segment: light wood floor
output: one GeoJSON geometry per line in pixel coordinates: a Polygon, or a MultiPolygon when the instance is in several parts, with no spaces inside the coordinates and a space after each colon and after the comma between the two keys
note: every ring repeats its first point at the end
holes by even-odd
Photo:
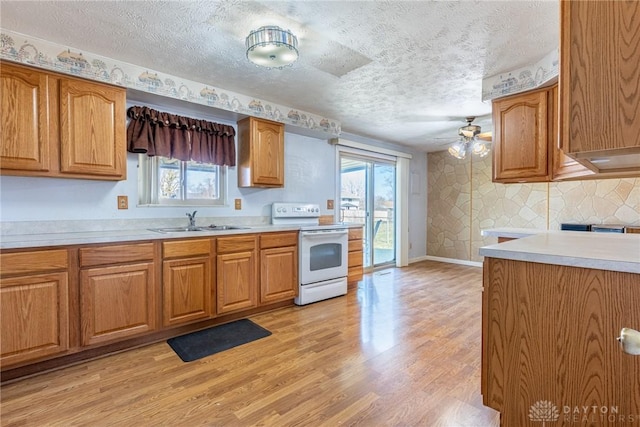
{"type": "Polygon", "coordinates": [[[498,413],[483,406],[480,391],[481,301],[481,269],[426,261],[405,268],[382,270],[366,276],[357,291],[343,297],[255,316],[250,319],[273,332],[272,336],[190,363],[183,363],[164,342],[19,381],[1,387],[1,419],[2,426],[250,426],[326,426],[349,425],[374,426],[498,426],[498,413]]]}

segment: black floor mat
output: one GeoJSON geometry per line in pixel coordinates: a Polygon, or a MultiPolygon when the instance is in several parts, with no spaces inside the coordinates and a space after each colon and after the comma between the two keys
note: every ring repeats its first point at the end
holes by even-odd
{"type": "Polygon", "coordinates": [[[171,347],[184,362],[188,362],[192,361],[271,335],[271,332],[247,319],[242,319],[232,322],[216,326],[203,330],[184,335],[170,339],[167,342],[171,347]]]}

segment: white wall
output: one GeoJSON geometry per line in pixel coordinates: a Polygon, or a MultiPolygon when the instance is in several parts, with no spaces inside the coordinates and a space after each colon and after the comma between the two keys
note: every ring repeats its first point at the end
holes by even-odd
{"type": "MultiPolygon", "coordinates": [[[[129,153],[127,160],[127,181],[109,182],[88,180],[41,178],[2,176],[0,180],[0,213],[2,222],[17,221],[84,220],[159,218],[183,217],[192,208],[178,207],[137,207],[137,155],[129,153]],[[117,210],[117,195],[127,195],[129,199],[129,210],[117,210]]],[[[285,137],[285,188],[279,189],[238,188],[236,167],[229,168],[228,179],[228,199],[230,207],[197,207],[199,217],[234,216],[270,216],[270,204],[275,201],[310,201],[326,207],[326,199],[333,199],[335,190],[335,165],[334,148],[325,141],[288,133],[285,137]],[[232,202],[237,198],[242,199],[243,210],[235,211],[232,202]]],[[[334,212],[323,212],[330,215],[334,212]]]]}
{"type": "MultiPolygon", "coordinates": [[[[228,207],[137,207],[138,193],[137,171],[138,155],[128,154],[127,163],[127,181],[113,182],[70,179],[36,178],[4,176],[0,177],[0,225],[4,233],[14,222],[21,222],[21,230],[25,226],[24,222],[33,222],[33,228],[38,229],[36,222],[63,221],[87,221],[178,218],[183,220],[187,211],[197,209],[199,218],[208,217],[269,216],[271,202],[293,202],[300,201],[320,204],[323,215],[333,215],[333,211],[326,210],[326,199],[336,200],[336,164],[335,147],[325,140],[286,132],[285,137],[285,188],[279,189],[237,188],[236,167],[229,168],[228,179],[228,207]],[[129,199],[129,210],[117,210],[117,195],[127,195],[129,199]],[[232,204],[236,198],[242,199],[242,210],[236,211],[232,204]]],[[[412,152],[408,148],[350,135],[347,138],[369,144],[413,153],[410,169],[419,183],[414,185],[414,194],[410,194],[409,209],[410,259],[426,256],[426,153],[412,152]]],[[[164,108],[163,110],[233,125],[234,123],[207,114],[164,108]]]]}

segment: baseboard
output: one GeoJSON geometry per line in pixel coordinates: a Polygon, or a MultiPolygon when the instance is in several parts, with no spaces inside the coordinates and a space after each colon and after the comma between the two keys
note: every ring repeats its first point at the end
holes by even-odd
{"type": "Polygon", "coordinates": [[[432,256],[427,255],[416,259],[420,261],[427,260],[440,262],[449,263],[463,265],[477,267],[482,267],[482,262],[466,260],[455,259],[442,257],[432,256]]]}

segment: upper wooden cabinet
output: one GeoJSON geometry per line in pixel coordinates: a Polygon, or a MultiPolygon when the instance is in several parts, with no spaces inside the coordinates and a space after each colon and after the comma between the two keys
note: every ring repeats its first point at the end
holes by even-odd
{"type": "Polygon", "coordinates": [[[238,163],[238,187],[284,187],[284,124],[271,121],[248,117],[238,122],[238,142],[239,146],[238,163]]]}
{"type": "Polygon", "coordinates": [[[1,173],[9,175],[36,176],[109,180],[126,180],[126,137],[125,124],[126,90],[122,88],[61,75],[2,61],[0,71],[2,91],[2,129],[0,140],[1,173]]]}
{"type": "Polygon", "coordinates": [[[27,68],[1,62],[0,66],[2,125],[0,155],[2,172],[6,174],[8,170],[32,171],[40,171],[45,172],[49,170],[50,149],[49,134],[49,92],[50,80],[47,74],[27,68]]]}
{"type": "Polygon", "coordinates": [[[549,153],[549,135],[551,116],[548,110],[548,89],[542,89],[493,101],[493,122],[494,126],[493,141],[493,181],[498,182],[528,181],[526,182],[545,181],[551,180],[551,163],[549,153]]]}
{"type": "Polygon", "coordinates": [[[638,87],[640,63],[640,50],[638,46],[638,23],[640,19],[640,1],[561,1],[560,68],[560,134],[564,150],[594,171],[615,173],[619,176],[640,176],[640,115],[638,109],[640,94],[638,87]]]}
{"type": "Polygon", "coordinates": [[[495,100],[493,106],[494,133],[493,138],[493,181],[506,183],[513,182],[545,182],[556,180],[596,177],[595,173],[565,154],[560,145],[558,127],[558,94],[557,85],[550,87],[495,100]]]}

